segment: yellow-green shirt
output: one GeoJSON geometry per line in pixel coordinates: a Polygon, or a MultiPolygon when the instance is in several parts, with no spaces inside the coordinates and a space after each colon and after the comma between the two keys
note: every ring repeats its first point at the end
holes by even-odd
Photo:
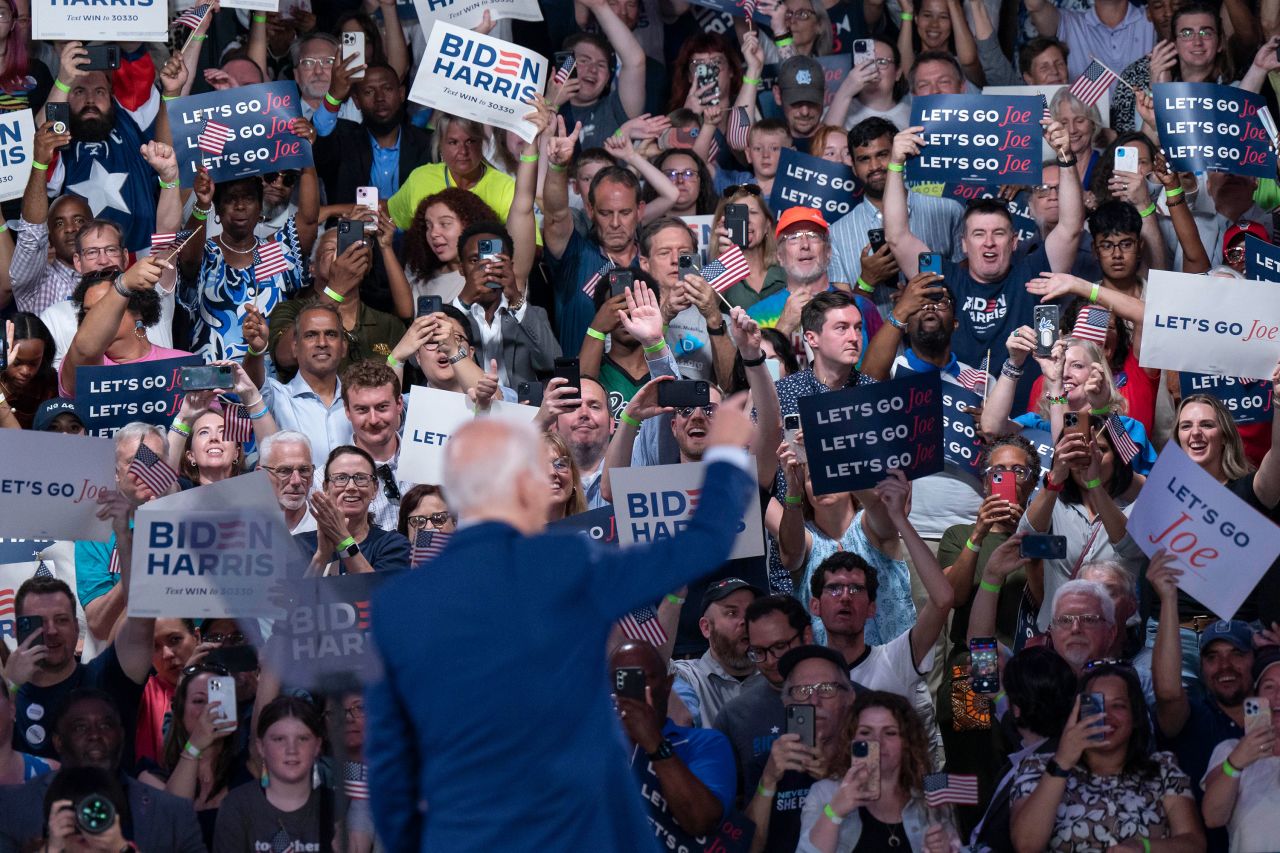
{"type": "MultiPolygon", "coordinates": [[[[408,177],[400,188],[388,201],[388,212],[399,229],[408,229],[422,200],[447,188],[457,186],[456,182],[443,163],[429,163],[416,168],[408,177]]],[[[515,189],[515,179],[488,165],[479,182],[469,190],[493,209],[500,220],[505,223],[513,202],[515,189]]]]}

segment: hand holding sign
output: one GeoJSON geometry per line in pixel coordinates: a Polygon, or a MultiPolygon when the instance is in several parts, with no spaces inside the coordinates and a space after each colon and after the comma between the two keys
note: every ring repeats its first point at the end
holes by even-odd
{"type": "Polygon", "coordinates": [[[1170,601],[1176,606],[1179,581],[1184,574],[1182,570],[1176,567],[1176,561],[1172,554],[1161,548],[1152,555],[1146,574],[1147,580],[1156,592],[1162,605],[1170,601]]]}
{"type": "Polygon", "coordinates": [[[291,120],[289,129],[295,135],[306,141],[309,144],[314,144],[317,137],[317,133],[312,123],[307,119],[300,117],[296,117],[291,120]]]}

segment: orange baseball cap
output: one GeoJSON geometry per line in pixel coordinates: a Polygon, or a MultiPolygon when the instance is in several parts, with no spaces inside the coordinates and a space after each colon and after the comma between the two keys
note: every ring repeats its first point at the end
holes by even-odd
{"type": "Polygon", "coordinates": [[[801,206],[795,206],[784,211],[778,221],[776,228],[775,236],[780,236],[785,229],[796,224],[807,223],[819,226],[824,230],[829,230],[829,225],[817,209],[801,206]]]}

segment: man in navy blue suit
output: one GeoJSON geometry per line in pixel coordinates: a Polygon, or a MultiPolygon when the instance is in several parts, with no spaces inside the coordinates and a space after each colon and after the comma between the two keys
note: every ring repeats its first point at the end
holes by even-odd
{"type": "Polygon", "coordinates": [[[755,496],[753,468],[745,449],[754,431],[742,395],[720,406],[710,431],[706,478],[697,510],[681,535],[646,546],[610,551],[577,534],[543,533],[550,493],[543,441],[532,427],[489,418],[472,421],[451,437],[445,453],[444,492],[460,523],[446,551],[426,570],[406,574],[380,588],[373,605],[372,633],[385,665],[385,678],[368,689],[366,750],[377,832],[388,851],[657,850],[653,832],[642,812],[606,683],[606,640],[613,620],[720,566],[728,558],[744,509],[755,496]]]}

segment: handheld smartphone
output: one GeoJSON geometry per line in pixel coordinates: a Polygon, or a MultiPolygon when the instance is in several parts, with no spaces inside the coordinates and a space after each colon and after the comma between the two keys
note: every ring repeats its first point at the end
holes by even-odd
{"type": "MultiPolygon", "coordinates": [[[[361,32],[342,32],[341,37],[341,58],[345,65],[348,58],[352,56],[359,57],[353,65],[357,67],[368,64],[365,57],[365,34],[361,32]]],[[[363,79],[365,72],[361,71],[352,75],[352,79],[363,79]]]]}
{"type": "Polygon", "coordinates": [[[933,252],[921,252],[918,257],[918,264],[919,272],[924,273],[933,273],[938,275],[942,275],[942,260],[940,254],[933,252]]]}
{"type": "Polygon", "coordinates": [[[180,370],[180,386],[183,391],[226,389],[233,387],[234,383],[232,368],[228,365],[183,366],[180,370]]]}
{"type": "Polygon", "coordinates": [[[1268,698],[1262,697],[1250,697],[1245,699],[1243,704],[1244,712],[1245,732],[1247,734],[1256,728],[1265,728],[1271,726],[1271,711],[1268,698]]]}
{"type": "Polygon", "coordinates": [[[365,239],[363,221],[344,219],[339,219],[338,226],[337,257],[341,257],[352,245],[364,243],[365,239]]]}
{"type": "MultiPolygon", "coordinates": [[[[19,644],[23,643],[34,633],[43,627],[43,617],[39,616],[29,615],[17,617],[16,622],[17,640],[19,644]]],[[[40,645],[44,644],[44,638],[42,634],[40,638],[33,642],[33,645],[40,645]]]]}
{"type": "Polygon", "coordinates": [[[645,692],[646,684],[645,671],[640,667],[622,667],[614,670],[614,693],[618,696],[634,699],[642,702],[646,700],[645,692]]]}
{"type": "Polygon", "coordinates": [[[710,382],[698,380],[673,380],[660,383],[657,389],[658,405],[678,408],[706,406],[710,403],[710,382]]]}
{"type": "Polygon", "coordinates": [[[611,270],[608,274],[608,280],[610,291],[610,296],[615,297],[623,295],[627,289],[633,287],[634,283],[634,271],[630,270],[611,270]]]}
{"type": "Polygon", "coordinates": [[[884,228],[878,228],[876,229],[870,229],[867,233],[869,245],[872,253],[878,252],[886,243],[884,228]]]}
{"type": "Polygon", "coordinates": [[[567,379],[567,386],[578,389],[580,398],[580,365],[579,358],[557,357],[554,364],[552,378],[559,377],[567,379]]]}
{"type": "Polygon", "coordinates": [[[997,645],[995,637],[975,637],[969,641],[970,653],[970,676],[972,688],[976,693],[993,694],[999,692],[999,674],[997,645]]]}
{"type": "Polygon", "coordinates": [[[517,388],[517,397],[518,401],[525,402],[529,405],[536,406],[541,406],[544,397],[545,387],[542,382],[534,381],[530,382],[520,382],[517,388]]]}
{"type": "Polygon", "coordinates": [[[697,255],[689,253],[680,253],[678,260],[678,277],[683,278],[690,275],[700,275],[700,268],[699,259],[697,255]]]}
{"type": "Polygon", "coordinates": [[[1087,442],[1091,439],[1092,417],[1089,412],[1080,412],[1068,411],[1063,414],[1063,432],[1079,434],[1087,442]]]}
{"type": "Polygon", "coordinates": [[[0,371],[6,370],[8,366],[7,357],[7,346],[0,346],[0,371]]]}
{"type": "Polygon", "coordinates": [[[68,132],[70,119],[70,106],[68,102],[52,103],[46,104],[46,118],[52,125],[52,131],[57,134],[64,134],[68,132]]]}
{"type": "Polygon", "coordinates": [[[720,91],[718,83],[719,77],[719,64],[710,62],[700,61],[694,64],[694,82],[695,90],[699,90],[709,84],[715,84],[705,97],[704,105],[718,105],[720,101],[720,91]]]}
{"type": "Polygon", "coordinates": [[[797,435],[801,429],[801,419],[799,414],[789,414],[784,417],[784,440],[790,449],[796,456],[798,461],[803,464],[807,464],[807,456],[804,446],[797,442],[797,435]]]}
{"type": "MultiPolygon", "coordinates": [[[[574,59],[574,55],[572,51],[556,51],[553,55],[553,64],[555,70],[563,69],[570,60],[574,59]]],[[[574,69],[570,68],[570,77],[574,73],[574,69]]]]}
{"type": "Polygon", "coordinates": [[[88,56],[88,61],[80,65],[80,71],[112,71],[118,69],[121,64],[121,57],[119,45],[113,44],[102,44],[100,45],[89,45],[84,48],[88,56]]]}
{"type": "Polygon", "coordinates": [[[379,210],[379,195],[378,188],[374,186],[364,186],[356,188],[356,205],[375,210],[379,210]]]}
{"type": "Polygon", "coordinates": [[[1046,534],[1026,534],[1020,542],[1020,555],[1025,558],[1032,559],[1066,559],[1066,538],[1062,536],[1046,534]]]}
{"type": "Polygon", "coordinates": [[[1051,355],[1052,349],[1059,336],[1060,310],[1059,305],[1036,305],[1033,310],[1033,328],[1036,338],[1035,355],[1045,359],[1051,355]]]}
{"type": "Polygon", "coordinates": [[[865,779],[859,790],[862,799],[871,800],[878,800],[880,796],[880,753],[878,741],[857,740],[851,744],[851,768],[865,767],[867,771],[865,779]]]}
{"type": "Polygon", "coordinates": [[[748,243],[748,218],[749,214],[747,206],[742,204],[730,204],[725,207],[723,219],[724,227],[728,230],[732,243],[741,248],[746,248],[748,243]]]}
{"type": "Polygon", "coordinates": [[[853,67],[857,67],[874,60],[874,42],[869,39],[856,39],[853,43],[853,67]]]}
{"type": "Polygon", "coordinates": [[[416,317],[419,317],[438,313],[442,310],[443,304],[442,296],[436,295],[422,295],[417,298],[416,309],[416,317]]]}
{"type": "Polygon", "coordinates": [[[246,644],[234,646],[220,646],[211,650],[205,658],[206,662],[212,665],[220,665],[232,673],[256,671],[259,667],[257,650],[251,645],[246,644]]]}
{"type": "Polygon", "coordinates": [[[991,479],[991,495],[1016,505],[1018,502],[1016,477],[1010,472],[999,471],[992,474],[991,479]]]}
{"type": "Polygon", "coordinates": [[[235,683],[234,677],[209,677],[207,685],[207,700],[209,705],[218,702],[220,706],[215,713],[217,717],[223,720],[235,722],[237,718],[235,683]]]}
{"type": "Polygon", "coordinates": [[[1139,173],[1139,153],[1137,147],[1127,146],[1122,146],[1115,149],[1114,156],[1114,167],[1115,171],[1122,171],[1134,173],[1139,173]]]}
{"type": "MultiPolygon", "coordinates": [[[[1105,694],[1094,692],[1081,695],[1080,699],[1079,718],[1080,720],[1105,714],[1105,694]]],[[[1106,738],[1105,733],[1100,733],[1091,737],[1090,740],[1100,741],[1106,738]]]]}
{"type": "Polygon", "coordinates": [[[816,746],[815,721],[815,706],[806,704],[786,706],[786,723],[785,733],[799,735],[802,743],[809,747],[816,746]]]}
{"type": "Polygon", "coordinates": [[[502,241],[498,239],[484,238],[477,241],[477,249],[479,260],[482,261],[488,260],[496,257],[502,253],[504,247],[502,241]]]}

